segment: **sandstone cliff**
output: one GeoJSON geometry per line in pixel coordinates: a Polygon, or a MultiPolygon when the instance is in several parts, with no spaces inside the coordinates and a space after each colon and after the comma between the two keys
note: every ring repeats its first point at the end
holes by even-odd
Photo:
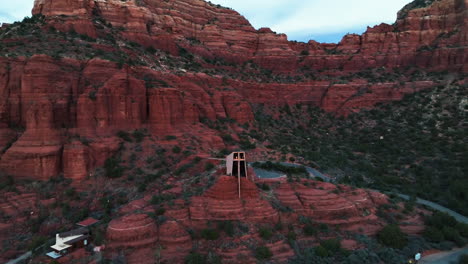
{"type": "Polygon", "coordinates": [[[346,35],[339,44],[301,43],[288,41],[285,34],[277,34],[266,28],[256,30],[237,12],[199,0],[153,1],[85,0],[35,0],[33,14],[46,16],[38,22],[9,25],[1,31],[0,66],[0,168],[10,174],[23,178],[46,179],[63,172],[67,178],[81,179],[117,150],[119,141],[115,136],[117,132],[145,128],[156,136],[178,133],[198,134],[201,144],[221,146],[216,125],[210,125],[217,120],[232,121],[242,124],[254,122],[252,106],[259,104],[292,105],[300,103],[318,106],[327,111],[344,115],[388,101],[401,99],[403,95],[442,84],[438,75],[430,75],[431,71],[456,73],[467,73],[467,2],[462,0],[435,0],[431,5],[403,11],[394,25],[383,24],[369,29],[362,35],[346,35]]]}

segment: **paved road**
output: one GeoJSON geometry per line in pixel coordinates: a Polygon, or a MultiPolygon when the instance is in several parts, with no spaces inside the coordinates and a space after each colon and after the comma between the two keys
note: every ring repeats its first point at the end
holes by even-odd
{"type": "MultiPolygon", "coordinates": [[[[332,179],[324,175],[318,171],[310,167],[292,163],[283,162],[279,162],[280,164],[288,166],[297,167],[301,166],[305,167],[311,178],[313,178],[317,177],[322,179],[326,182],[330,182],[333,180],[332,179]]],[[[260,173],[259,177],[262,178],[274,178],[282,176],[283,174],[278,172],[268,171],[263,170],[261,169],[255,168],[254,167],[256,174],[258,170],[260,173]],[[269,176],[268,173],[272,173],[269,176]]],[[[260,161],[260,163],[266,162],[264,161],[260,161]]],[[[253,163],[249,163],[250,166],[253,163]]]]}
{"type": "Polygon", "coordinates": [[[458,261],[461,256],[465,254],[468,254],[468,247],[464,247],[466,248],[460,248],[449,251],[438,253],[424,257],[420,260],[419,264],[452,264],[450,263],[458,264],[458,261]]]}
{"type": "MultiPolygon", "coordinates": [[[[417,197],[416,202],[416,203],[420,204],[425,205],[435,210],[447,213],[455,218],[457,221],[468,224],[468,217],[466,217],[454,211],[436,203],[418,198],[417,197]]],[[[411,198],[407,195],[397,193],[395,194],[402,198],[408,200],[411,198]]]]}

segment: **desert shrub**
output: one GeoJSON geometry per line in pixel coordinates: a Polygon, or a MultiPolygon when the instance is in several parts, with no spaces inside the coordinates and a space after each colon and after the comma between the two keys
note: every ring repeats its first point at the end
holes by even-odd
{"type": "Polygon", "coordinates": [[[377,239],[378,237],[379,242],[386,246],[400,249],[406,246],[407,244],[407,239],[406,235],[402,232],[398,225],[386,225],[377,235],[377,239]]]}
{"type": "Polygon", "coordinates": [[[0,190],[1,190],[7,187],[13,187],[15,182],[13,177],[9,175],[4,174],[0,172],[0,190]]]}
{"type": "Polygon", "coordinates": [[[273,235],[272,230],[270,228],[266,227],[261,227],[259,230],[259,234],[262,239],[267,240],[271,239],[271,238],[273,235]]]}
{"type": "Polygon", "coordinates": [[[215,166],[214,164],[208,162],[208,163],[205,164],[205,171],[208,171],[212,170],[215,166]]]}
{"type": "Polygon", "coordinates": [[[91,91],[88,95],[89,99],[93,101],[96,101],[97,97],[96,96],[96,91],[91,91]]]}
{"type": "Polygon", "coordinates": [[[115,157],[109,157],[105,162],[104,167],[106,176],[110,178],[118,178],[122,176],[125,169],[124,167],[120,166],[120,159],[119,159],[115,157]]]}
{"type": "Polygon", "coordinates": [[[167,211],[166,210],[164,207],[160,207],[156,209],[155,213],[157,216],[161,215],[165,215],[163,214],[167,211]]]}
{"type": "Polygon", "coordinates": [[[219,237],[219,232],[217,230],[208,228],[207,229],[203,229],[201,232],[201,237],[207,240],[217,240],[219,237]]]}
{"type": "Polygon", "coordinates": [[[329,251],[325,248],[323,246],[319,245],[320,246],[315,247],[315,254],[320,257],[328,257],[329,255],[329,251]]]}
{"type": "Polygon", "coordinates": [[[159,195],[153,195],[150,201],[152,205],[157,205],[163,202],[172,200],[174,197],[173,195],[167,194],[163,194],[159,195]]]}
{"type": "Polygon", "coordinates": [[[468,256],[467,254],[463,254],[465,255],[460,256],[458,263],[461,264],[468,264],[468,256]]]}
{"type": "Polygon", "coordinates": [[[445,226],[454,226],[458,223],[457,222],[454,218],[446,213],[441,212],[437,212],[430,216],[426,217],[425,221],[426,225],[433,226],[437,227],[437,228],[441,229],[445,226]]]}
{"type": "Polygon", "coordinates": [[[287,235],[286,236],[286,237],[289,242],[294,241],[296,240],[297,236],[295,232],[293,231],[289,231],[287,235]]]}
{"type": "Polygon", "coordinates": [[[135,130],[132,134],[133,137],[137,143],[138,143],[142,142],[145,136],[144,132],[140,130],[135,130]]]}
{"type": "Polygon", "coordinates": [[[130,142],[132,142],[132,140],[129,133],[124,131],[118,131],[117,136],[121,138],[125,141],[130,142]]]}
{"type": "Polygon", "coordinates": [[[462,223],[458,223],[455,227],[463,237],[468,238],[468,224],[462,223]]]}
{"type": "Polygon", "coordinates": [[[423,234],[425,238],[432,242],[441,242],[446,240],[454,242],[459,246],[463,246],[467,242],[462,238],[464,237],[468,238],[468,225],[461,223],[457,222],[456,219],[446,213],[437,212],[430,216],[427,216],[425,220],[426,228],[423,234]]]}
{"type": "Polygon", "coordinates": [[[218,229],[219,229],[225,232],[228,236],[232,237],[234,235],[234,231],[235,231],[234,225],[232,221],[222,221],[218,223],[218,229]]]}
{"type": "Polygon", "coordinates": [[[329,231],[329,227],[328,225],[324,223],[320,223],[319,226],[320,231],[324,232],[328,232],[329,231]]]}
{"type": "Polygon", "coordinates": [[[444,235],[438,228],[430,226],[426,228],[423,234],[423,236],[427,239],[432,242],[442,242],[444,239],[444,235]]]}
{"type": "Polygon", "coordinates": [[[28,250],[33,250],[41,246],[47,242],[47,237],[41,236],[34,236],[28,246],[28,250]]]}
{"type": "Polygon", "coordinates": [[[330,252],[334,252],[335,253],[339,251],[340,251],[341,247],[340,241],[337,239],[330,239],[321,242],[320,245],[326,249],[330,252]]]}
{"type": "Polygon", "coordinates": [[[270,259],[273,255],[271,251],[268,247],[264,246],[260,246],[256,248],[255,253],[255,257],[259,260],[263,260],[270,259]]]}
{"type": "Polygon", "coordinates": [[[239,145],[241,149],[246,150],[254,149],[256,148],[256,144],[255,143],[250,141],[247,139],[242,139],[239,141],[239,145]]]}
{"type": "Polygon", "coordinates": [[[308,223],[303,227],[303,231],[306,236],[312,236],[317,234],[317,231],[314,225],[310,223],[308,223]]]}
{"type": "Polygon", "coordinates": [[[176,154],[180,153],[181,152],[181,148],[179,146],[175,146],[172,148],[172,152],[176,154]]]}
{"type": "Polygon", "coordinates": [[[442,232],[444,236],[445,239],[451,241],[455,242],[458,246],[462,246],[465,245],[465,241],[464,240],[456,229],[448,226],[444,226],[446,227],[443,227],[442,232]]]}
{"type": "Polygon", "coordinates": [[[102,245],[104,242],[104,236],[105,238],[104,232],[100,229],[95,228],[94,230],[93,228],[91,235],[92,233],[93,243],[94,244],[98,246],[102,245]]]}
{"type": "Polygon", "coordinates": [[[260,186],[261,189],[265,191],[269,191],[270,190],[270,186],[268,184],[264,183],[263,182],[260,186]]]}
{"type": "Polygon", "coordinates": [[[187,257],[185,259],[185,264],[205,264],[206,262],[206,256],[203,255],[195,252],[188,254],[187,257]]]}

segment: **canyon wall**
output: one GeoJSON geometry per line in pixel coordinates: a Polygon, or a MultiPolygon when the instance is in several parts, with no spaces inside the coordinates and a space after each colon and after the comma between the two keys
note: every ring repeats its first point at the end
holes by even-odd
{"type": "MultiPolygon", "coordinates": [[[[395,80],[372,82],[357,77],[344,82],[326,78],[321,80],[307,79],[285,82],[238,78],[192,71],[184,71],[123,64],[96,58],[82,60],[65,56],[61,58],[38,54],[23,56],[0,56],[0,169],[17,177],[45,180],[62,172],[67,177],[79,180],[87,176],[90,169],[100,165],[118,149],[119,141],[115,136],[118,131],[128,131],[145,128],[153,135],[167,135],[182,131],[195,134],[195,126],[210,135],[215,133],[202,122],[231,119],[241,124],[254,121],[253,104],[281,105],[302,103],[320,107],[327,111],[344,115],[373,106],[377,103],[401,99],[405,94],[436,86],[434,80],[395,80]],[[154,80],[164,85],[149,85],[148,80],[154,80]]],[[[255,30],[247,20],[234,11],[197,0],[152,1],[88,0],[35,0],[33,14],[45,14],[45,31],[52,27],[63,32],[75,32],[95,38],[106,38],[109,31],[99,30],[97,20],[105,23],[117,33],[119,39],[166,51],[177,59],[182,49],[207,60],[219,58],[232,64],[254,63],[277,74],[300,76],[310,72],[322,72],[340,77],[371,68],[418,67],[428,71],[445,71],[458,74],[468,72],[467,45],[467,0],[440,0],[427,7],[402,12],[394,25],[383,24],[369,29],[362,35],[346,35],[339,44],[301,43],[288,41],[285,34],[277,34],[266,28],[255,30]]],[[[16,41],[7,37],[2,42],[16,41]]]]}
{"type": "Polygon", "coordinates": [[[146,46],[154,46],[177,54],[176,44],[186,46],[187,39],[198,41],[196,47],[187,46],[193,52],[208,57],[221,57],[229,61],[242,62],[252,60],[262,66],[278,72],[289,72],[302,67],[340,69],[347,71],[356,71],[370,67],[399,67],[411,65],[438,70],[468,71],[467,42],[467,21],[468,13],[466,0],[439,0],[426,7],[402,11],[394,25],[382,24],[369,29],[362,35],[345,35],[339,44],[322,44],[312,41],[301,43],[288,41],[286,34],[277,34],[268,28],[254,29],[246,19],[235,11],[210,4],[201,0],[186,0],[164,1],[135,0],[123,1],[118,0],[98,1],[81,0],[73,1],[36,0],[32,14],[43,14],[49,17],[61,15],[69,16],[65,23],[59,22],[55,26],[64,30],[73,28],[79,33],[96,36],[96,32],[91,21],[93,17],[100,16],[114,26],[123,28],[122,34],[127,39],[138,42],[146,46]]]}

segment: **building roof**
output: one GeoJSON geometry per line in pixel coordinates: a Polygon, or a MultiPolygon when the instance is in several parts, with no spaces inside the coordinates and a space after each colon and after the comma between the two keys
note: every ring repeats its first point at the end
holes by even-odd
{"type": "Polygon", "coordinates": [[[61,257],[63,255],[56,253],[58,252],[52,251],[50,253],[49,251],[46,255],[54,259],[57,259],[61,257]]]}
{"type": "Polygon", "coordinates": [[[72,235],[74,236],[69,236],[63,239],[60,239],[56,241],[56,244],[51,246],[52,249],[59,251],[69,248],[75,243],[86,239],[90,236],[87,235],[72,235]]]}
{"type": "Polygon", "coordinates": [[[77,237],[73,239],[66,241],[65,244],[70,245],[71,245],[77,242],[87,239],[90,236],[86,235],[82,235],[82,236],[77,237]]]}
{"type": "Polygon", "coordinates": [[[90,231],[86,228],[82,227],[77,229],[76,229],[66,232],[60,233],[58,234],[60,238],[66,238],[72,236],[82,235],[90,233],[88,232],[90,231]]]}
{"type": "Polygon", "coordinates": [[[100,221],[91,217],[88,218],[82,221],[77,223],[78,226],[87,227],[95,224],[96,223],[100,221]]]}

